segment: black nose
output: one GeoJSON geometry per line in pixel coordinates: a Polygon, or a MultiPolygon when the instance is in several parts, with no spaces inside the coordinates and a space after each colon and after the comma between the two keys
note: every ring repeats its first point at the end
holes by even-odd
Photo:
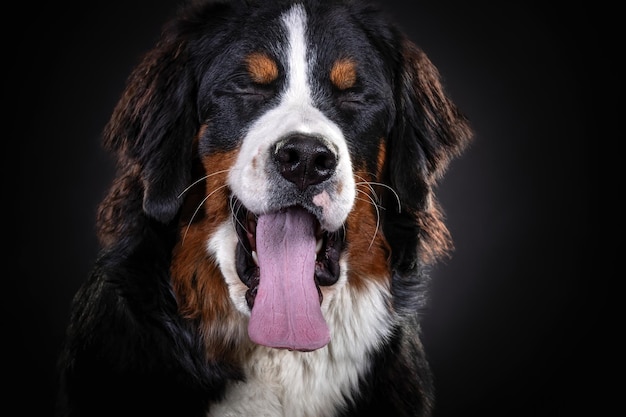
{"type": "Polygon", "coordinates": [[[298,134],[290,136],[284,140],[278,142],[274,149],[274,157],[278,170],[284,178],[293,183],[301,190],[303,190],[312,185],[319,184],[332,176],[337,165],[337,160],[335,154],[319,138],[298,134]]]}

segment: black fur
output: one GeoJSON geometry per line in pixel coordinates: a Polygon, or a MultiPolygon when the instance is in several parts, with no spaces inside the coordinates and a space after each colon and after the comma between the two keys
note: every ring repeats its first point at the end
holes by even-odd
{"type": "Polygon", "coordinates": [[[226,378],[239,378],[237,372],[219,364],[206,364],[196,337],[183,326],[169,282],[168,267],[174,234],[172,229],[155,221],[149,221],[144,234],[125,240],[123,244],[103,251],[96,263],[92,275],[76,295],[68,333],[67,345],[60,360],[63,365],[61,403],[60,415],[75,416],[106,416],[177,415],[204,416],[208,399],[218,397],[224,388],[226,378]]]}
{"type": "MultiPolygon", "coordinates": [[[[97,223],[102,250],[91,276],[75,296],[60,365],[59,417],[103,416],[204,416],[211,401],[222,398],[227,382],[244,378],[241,369],[228,362],[206,361],[198,329],[180,316],[168,273],[181,209],[180,193],[193,179],[193,162],[196,155],[236,148],[236,139],[251,121],[275,102],[271,91],[261,91],[251,97],[229,101],[221,96],[229,86],[225,69],[270,34],[268,1],[194,3],[186,7],[164,29],[161,39],[129,77],[128,85],[105,130],[104,144],[119,160],[118,175],[100,211],[97,223]],[[193,141],[203,123],[217,121],[197,144],[193,141]]],[[[361,59],[380,85],[372,88],[374,99],[360,103],[358,112],[339,108],[331,97],[320,97],[318,107],[345,130],[352,158],[375,172],[379,143],[361,138],[382,138],[388,152],[381,179],[398,194],[381,188],[383,210],[382,227],[390,247],[393,307],[399,318],[392,339],[371,355],[372,368],[363,379],[349,409],[338,412],[337,416],[429,416],[434,402],[432,379],[419,335],[418,310],[424,306],[428,284],[427,265],[452,248],[433,190],[451,159],[459,155],[472,136],[466,120],[445,94],[434,66],[397,28],[386,22],[377,9],[350,1],[304,1],[311,16],[322,16],[313,25],[329,24],[327,36],[339,49],[345,45],[361,52],[361,59]],[[358,29],[367,35],[368,44],[350,34],[358,29]]],[[[335,59],[331,48],[319,61],[335,59]]],[[[274,2],[273,8],[286,8],[289,1],[274,2]]]]}

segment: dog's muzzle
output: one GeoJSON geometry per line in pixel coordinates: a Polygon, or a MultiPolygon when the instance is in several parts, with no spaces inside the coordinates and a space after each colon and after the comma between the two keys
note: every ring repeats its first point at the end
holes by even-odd
{"type": "Polygon", "coordinates": [[[330,341],[330,332],[321,311],[322,293],[319,286],[329,286],[336,283],[340,276],[340,255],[344,245],[344,230],[327,231],[322,228],[319,218],[321,210],[315,205],[313,197],[323,192],[327,193],[338,164],[337,152],[330,144],[318,137],[302,134],[292,134],[279,140],[269,148],[268,166],[273,172],[270,182],[273,186],[273,192],[281,194],[285,204],[269,213],[255,214],[233,199],[236,226],[239,242],[236,255],[236,269],[240,279],[247,286],[246,301],[251,311],[248,333],[253,342],[276,348],[306,351],[314,350],[324,346],[330,341]]]}

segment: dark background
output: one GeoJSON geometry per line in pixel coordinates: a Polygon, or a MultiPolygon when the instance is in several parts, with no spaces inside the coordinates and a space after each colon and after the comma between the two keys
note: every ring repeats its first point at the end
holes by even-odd
{"type": "MultiPolygon", "coordinates": [[[[477,137],[463,157],[453,162],[438,191],[456,246],[452,258],[435,267],[431,303],[424,315],[424,341],[436,379],[438,398],[436,417],[467,416],[567,416],[604,403],[597,391],[596,357],[591,355],[591,344],[599,335],[600,311],[594,307],[604,294],[593,283],[591,248],[594,244],[591,208],[596,184],[590,169],[596,158],[593,147],[595,129],[589,120],[592,83],[588,74],[596,59],[591,19],[581,5],[569,4],[566,16],[555,6],[515,2],[493,6],[474,1],[383,1],[396,18],[398,22],[439,68],[448,92],[471,120],[477,137]]],[[[115,0],[106,2],[22,3],[16,15],[5,15],[5,26],[13,22],[19,29],[4,34],[8,115],[10,137],[5,137],[3,180],[5,219],[5,266],[3,315],[4,374],[17,415],[52,416],[56,382],[55,363],[68,316],[71,297],[88,274],[97,250],[94,230],[95,210],[113,176],[112,161],[100,148],[100,135],[124,86],[125,79],[142,54],[152,47],[166,18],[175,10],[176,1],[115,0]]]]}

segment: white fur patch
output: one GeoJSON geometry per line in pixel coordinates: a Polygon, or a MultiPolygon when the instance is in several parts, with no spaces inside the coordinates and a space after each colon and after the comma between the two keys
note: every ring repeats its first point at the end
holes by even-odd
{"type": "Polygon", "coordinates": [[[282,22],[288,33],[288,43],[285,47],[288,71],[287,78],[287,86],[281,97],[279,104],[268,111],[251,125],[243,140],[237,159],[228,176],[228,184],[234,193],[247,209],[257,214],[267,213],[275,208],[269,206],[272,183],[267,171],[271,154],[270,149],[282,138],[294,133],[307,134],[320,138],[336,155],[338,164],[333,177],[328,181],[335,185],[329,191],[330,202],[324,205],[323,216],[320,222],[324,229],[333,231],[341,227],[353,205],[356,193],[349,152],[341,129],[312,104],[312,94],[307,72],[308,62],[306,43],[306,14],[302,5],[296,5],[282,16],[282,22]]]}
{"type": "Polygon", "coordinates": [[[236,270],[235,256],[238,242],[238,238],[232,222],[226,222],[219,227],[208,242],[207,246],[207,250],[209,254],[213,255],[227,284],[230,298],[237,310],[249,317],[250,311],[245,299],[245,295],[248,288],[240,279],[236,270]]]}
{"type": "Polygon", "coordinates": [[[336,291],[324,314],[331,331],[331,342],[324,348],[311,352],[294,352],[257,346],[245,370],[247,381],[228,385],[225,401],[211,407],[209,417],[261,416],[268,417],[315,417],[332,415],[350,399],[352,390],[356,389],[359,379],[368,369],[368,354],[390,335],[391,313],[386,305],[390,296],[388,289],[370,280],[367,285],[356,293],[347,285],[336,291]]]}

